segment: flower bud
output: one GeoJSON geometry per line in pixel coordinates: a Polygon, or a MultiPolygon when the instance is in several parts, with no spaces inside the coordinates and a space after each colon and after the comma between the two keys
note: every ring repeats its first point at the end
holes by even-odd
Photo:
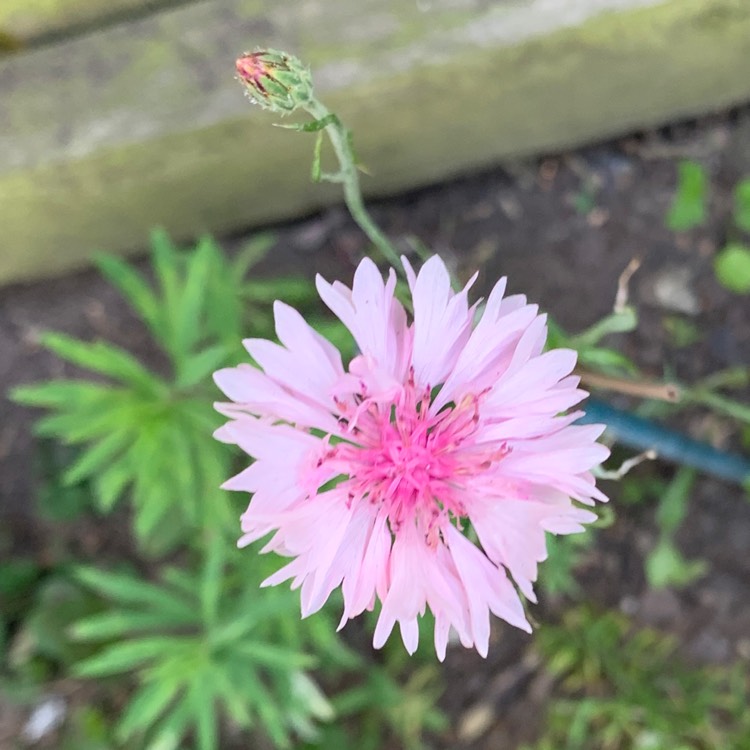
{"type": "Polygon", "coordinates": [[[312,82],[309,70],[295,57],[284,52],[268,49],[250,53],[245,53],[236,60],[237,78],[244,86],[252,99],[266,109],[283,114],[289,113],[311,101],[313,96],[312,82]]]}

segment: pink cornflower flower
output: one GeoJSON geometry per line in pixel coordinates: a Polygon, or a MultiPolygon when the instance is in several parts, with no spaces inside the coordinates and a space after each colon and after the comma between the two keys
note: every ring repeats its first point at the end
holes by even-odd
{"type": "Polygon", "coordinates": [[[416,274],[404,258],[413,305],[413,323],[394,296],[396,277],[392,268],[385,282],[371,259],[361,261],[351,288],[316,278],[320,297],[352,333],[360,352],[344,369],[338,349],[310,327],[296,310],[278,301],[274,308],[278,344],[262,339],[245,340],[245,346],[261,369],[245,364],[216,372],[215,381],[232,402],[216,405],[231,420],[216,432],[217,439],[237,445],[256,460],[223,487],[254,493],[242,520],[241,547],[274,532],[262,551],[273,551],[292,560],[263,583],[271,586],[291,578],[300,591],[303,617],[319,610],[337,586],[343,589],[342,625],[380,600],[382,604],[374,635],[374,647],[382,647],[397,622],[406,648],[412,654],[418,645],[418,618],[428,606],[435,616],[434,648],[442,661],[452,628],[463,644],[487,656],[491,612],[515,626],[530,631],[517,590],[533,602],[538,563],[546,558],[545,530],[559,535],[579,532],[596,514],[574,504],[607,500],[596,488],[590,470],[609,454],[597,441],[603,427],[572,425],[582,412],[564,413],[586,396],[572,374],[576,352],[561,349],[544,352],[547,319],[521,295],[504,297],[505,279],[496,284],[477,323],[477,305],[468,305],[469,286],[454,294],[445,264],[435,255],[416,274]]]}

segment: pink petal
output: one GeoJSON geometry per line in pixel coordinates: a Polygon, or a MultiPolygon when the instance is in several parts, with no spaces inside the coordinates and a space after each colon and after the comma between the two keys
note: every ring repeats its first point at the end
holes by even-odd
{"type": "Polygon", "coordinates": [[[473,314],[468,305],[468,291],[476,277],[472,278],[463,290],[457,294],[452,291],[448,272],[442,260],[436,255],[427,261],[416,276],[406,258],[402,259],[409,281],[413,299],[414,315],[414,336],[412,362],[417,384],[430,387],[443,383],[456,362],[471,333],[473,314]]]}

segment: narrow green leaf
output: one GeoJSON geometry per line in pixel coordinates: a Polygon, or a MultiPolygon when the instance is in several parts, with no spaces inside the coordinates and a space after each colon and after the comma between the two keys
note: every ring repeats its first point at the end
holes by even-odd
{"type": "Polygon", "coordinates": [[[148,549],[154,555],[164,554],[178,544],[185,531],[186,524],[183,516],[174,514],[175,500],[170,491],[169,483],[140,476],[135,481],[133,494],[136,511],[134,522],[134,531],[139,543],[148,549]]]}
{"type": "Polygon", "coordinates": [[[149,730],[177,697],[181,686],[179,682],[162,679],[147,682],[135,692],[116,727],[116,738],[123,743],[132,738],[135,733],[149,730]]]}
{"type": "Polygon", "coordinates": [[[626,307],[622,311],[610,314],[583,332],[570,338],[569,342],[572,347],[578,350],[590,349],[596,346],[604,336],[615,333],[630,332],[636,328],[638,322],[636,310],[631,307],[626,307]]]}
{"type": "MultiPolygon", "coordinates": [[[[225,622],[211,634],[211,640],[214,647],[226,646],[228,650],[232,649],[232,642],[244,640],[247,634],[264,622],[275,621],[283,622],[285,618],[298,617],[299,604],[292,596],[266,597],[264,594],[263,607],[258,606],[258,591],[250,591],[246,597],[242,597],[231,602],[233,606],[225,618],[225,622]]],[[[289,592],[279,592],[285,595],[289,592]]]]}
{"type": "Polygon", "coordinates": [[[332,720],[335,716],[335,712],[330,702],[315,681],[306,672],[298,671],[292,676],[293,692],[296,698],[302,702],[306,713],[309,713],[317,719],[328,721],[332,720]]]}
{"type": "Polygon", "coordinates": [[[195,599],[198,583],[194,569],[184,570],[174,567],[170,567],[165,569],[161,572],[161,576],[165,584],[176,591],[180,592],[181,597],[191,600],[195,599]]]}
{"type": "Polygon", "coordinates": [[[94,479],[94,487],[98,506],[101,512],[106,513],[110,511],[116,502],[134,478],[134,472],[126,459],[120,459],[115,463],[111,464],[105,469],[97,474],[94,479]]]}
{"type": "Polygon", "coordinates": [[[41,340],[42,344],[62,358],[79,366],[102,374],[151,393],[161,393],[164,389],[163,382],[147,370],[130,354],[124,350],[102,341],[92,343],[84,342],[61,333],[48,332],[42,335],[41,340]]]}
{"type": "Polygon", "coordinates": [[[330,113],[321,118],[304,123],[284,124],[277,124],[278,127],[294,130],[301,132],[319,132],[329,125],[336,125],[342,129],[342,124],[335,113],[330,113]]]}
{"type": "Polygon", "coordinates": [[[571,348],[570,337],[558,324],[555,320],[548,318],[548,333],[546,345],[546,349],[561,348],[571,348]]]}
{"type": "Polygon", "coordinates": [[[178,359],[178,353],[175,336],[179,323],[177,312],[179,305],[181,259],[176,248],[172,243],[167,233],[161,229],[153,230],[151,235],[152,255],[152,263],[159,285],[161,294],[160,304],[162,308],[164,320],[163,326],[164,334],[160,342],[173,359],[178,359]]]}
{"type": "MultiPolygon", "coordinates": [[[[253,725],[253,717],[250,708],[241,691],[241,687],[234,685],[225,669],[217,668],[214,674],[216,699],[221,702],[228,715],[239,727],[247,728],[253,725]]],[[[246,675],[246,679],[257,679],[256,675],[251,672],[246,675]]]]}
{"type": "Polygon", "coordinates": [[[217,532],[209,535],[206,542],[207,548],[205,552],[199,592],[200,596],[202,615],[209,634],[216,623],[219,610],[219,602],[222,589],[223,572],[225,559],[224,548],[225,538],[217,532]]]}
{"type": "Polygon", "coordinates": [[[163,659],[169,652],[175,648],[175,639],[171,636],[164,635],[146,637],[135,640],[114,644],[105,648],[97,654],[80,662],[73,666],[72,671],[75,676],[82,677],[102,677],[131,671],[154,659],[163,659]]]}
{"type": "Polygon", "coordinates": [[[271,233],[263,233],[255,236],[243,247],[234,259],[232,265],[234,277],[238,285],[244,280],[250,268],[254,266],[264,258],[275,243],[276,239],[275,235],[271,233]]]}
{"type": "Polygon", "coordinates": [[[686,231],[701,225],[705,221],[707,198],[707,177],[705,169],[698,163],[686,160],[679,163],[678,168],[678,180],[675,196],[667,217],[667,226],[674,231],[686,231]]]}
{"type": "Polygon", "coordinates": [[[96,568],[80,566],[74,569],[73,575],[80,583],[103,596],[123,603],[147,607],[156,612],[160,611],[188,619],[195,619],[194,603],[171,589],[145,581],[139,580],[129,575],[110,572],[96,568]]]}
{"type": "Polygon", "coordinates": [[[613,375],[625,373],[633,375],[637,373],[637,367],[627,356],[618,351],[601,347],[590,349],[584,349],[579,352],[578,360],[579,364],[586,366],[593,367],[613,375]]]}
{"type": "Polygon", "coordinates": [[[213,672],[209,672],[194,680],[189,693],[188,699],[192,705],[195,724],[198,750],[215,750],[218,746],[218,725],[214,695],[213,672]]]}
{"type": "Polygon", "coordinates": [[[136,513],[133,527],[139,540],[151,547],[155,544],[165,551],[175,543],[187,524],[192,524],[195,511],[195,502],[189,480],[192,467],[184,465],[191,459],[180,454],[179,438],[185,439],[180,433],[180,424],[163,423],[152,424],[141,432],[131,447],[128,456],[130,463],[138,468],[132,490],[136,513]]]}
{"type": "Polygon", "coordinates": [[[105,436],[121,427],[120,423],[110,407],[112,403],[105,403],[94,412],[88,409],[81,409],[70,412],[58,411],[38,419],[34,425],[34,433],[40,436],[57,437],[67,444],[75,444],[88,441],[105,436]]]}
{"type": "Polygon", "coordinates": [[[686,516],[691,491],[696,477],[696,471],[687,467],[681,467],[668,486],[657,507],[656,518],[660,528],[665,534],[674,534],[686,516]]]}
{"type": "Polygon", "coordinates": [[[106,464],[110,463],[117,454],[121,452],[130,439],[128,432],[123,430],[116,430],[111,433],[82,453],[78,459],[67,469],[63,476],[63,483],[69,486],[73,485],[90,476],[106,464]]]}
{"type": "Polygon", "coordinates": [[[207,380],[212,373],[226,363],[230,350],[225,344],[217,344],[190,356],[184,361],[176,379],[175,386],[180,389],[192,387],[202,381],[207,380]]]}
{"type": "Polygon", "coordinates": [[[228,349],[236,348],[243,335],[245,310],[241,299],[240,288],[241,280],[235,278],[235,269],[229,262],[220,248],[214,246],[214,259],[209,276],[206,280],[206,293],[204,313],[208,340],[221,340],[228,349]]]}
{"type": "Polygon", "coordinates": [[[192,719],[192,706],[189,701],[182,699],[175,703],[174,707],[168,712],[159,724],[152,737],[146,746],[145,750],[176,750],[181,745],[181,741],[187,730],[192,719]]]}
{"type": "Polygon", "coordinates": [[[93,383],[88,381],[72,380],[52,380],[30,385],[16,387],[9,392],[11,400],[30,406],[54,408],[52,407],[65,407],[69,409],[82,406],[92,406],[108,398],[112,390],[111,386],[93,383]]]}
{"type": "Polygon", "coordinates": [[[737,184],[734,195],[735,200],[734,213],[734,219],[737,226],[744,232],[750,233],[750,178],[746,178],[737,184]]]}
{"type": "Polygon", "coordinates": [[[135,311],[146,324],[157,341],[161,341],[166,335],[164,328],[160,305],[151,287],[145,280],[130,264],[112,255],[100,254],[95,257],[95,262],[99,270],[108,281],[119,290],[135,311]]]}
{"type": "Polygon", "coordinates": [[[314,145],[313,153],[313,157],[311,169],[311,178],[312,182],[317,183],[321,182],[322,178],[321,158],[321,154],[323,139],[323,133],[322,130],[317,133],[314,145]]]}
{"type": "Polygon", "coordinates": [[[191,518],[195,518],[195,508],[188,502],[195,491],[195,476],[192,451],[195,435],[191,425],[186,424],[180,409],[176,408],[168,417],[152,425],[152,433],[143,436],[144,440],[140,447],[149,447],[150,452],[141,455],[141,460],[149,463],[149,468],[161,475],[168,487],[173,504],[178,498],[183,510],[191,518]]]}
{"type": "Polygon", "coordinates": [[[736,399],[730,398],[719,393],[711,392],[697,391],[689,394],[690,400],[696,403],[700,403],[720,413],[726,414],[736,420],[750,424],[750,406],[736,399]]]}
{"type": "Polygon", "coordinates": [[[257,711],[262,721],[266,731],[276,746],[285,750],[292,747],[289,737],[286,718],[280,711],[275,703],[266,700],[257,704],[257,711]]]}
{"type": "Polygon", "coordinates": [[[314,657],[282,647],[267,643],[248,641],[234,643],[232,647],[233,651],[249,659],[254,663],[274,669],[299,669],[313,667],[316,661],[314,657]]]}
{"type": "Polygon", "coordinates": [[[211,404],[203,396],[196,398],[183,398],[179,403],[179,412],[183,419],[187,429],[193,434],[196,445],[200,439],[206,439],[202,447],[217,444],[211,436],[213,432],[221,422],[223,418],[217,415],[211,404]]]}
{"type": "Polygon", "coordinates": [[[53,435],[61,437],[65,442],[73,444],[105,437],[111,433],[130,428],[136,435],[152,417],[156,406],[143,401],[137,394],[123,390],[111,389],[109,397],[94,407],[76,408],[70,411],[61,411],[42,418],[35,424],[35,433],[42,435],[53,435]]]}
{"type": "Polygon", "coordinates": [[[77,641],[89,641],[104,640],[126,636],[135,633],[151,631],[165,631],[172,628],[197,627],[199,623],[195,613],[184,613],[174,612],[170,609],[163,607],[150,612],[135,612],[122,609],[110,612],[105,612],[77,621],[70,629],[71,636],[77,641]]]}
{"type": "Polygon", "coordinates": [[[707,564],[701,560],[686,560],[680,552],[668,538],[662,538],[656,547],[647,557],[645,561],[645,569],[647,578],[651,587],[656,589],[671,586],[683,586],[704,575],[707,569],[707,564]]]}
{"type": "Polygon", "coordinates": [[[165,230],[158,228],[151,232],[152,261],[163,295],[162,305],[171,310],[176,305],[179,291],[179,260],[178,251],[165,230]]]}
{"type": "Polygon", "coordinates": [[[202,334],[201,326],[205,305],[206,281],[209,277],[212,257],[212,245],[201,242],[192,252],[186,255],[187,271],[179,298],[179,303],[175,311],[175,349],[180,353],[180,369],[191,350],[198,342],[202,334]]]}

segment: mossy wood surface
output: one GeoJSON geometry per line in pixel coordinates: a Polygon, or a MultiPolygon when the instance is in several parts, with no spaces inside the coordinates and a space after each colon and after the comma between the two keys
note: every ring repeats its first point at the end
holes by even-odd
{"type": "Polygon", "coordinates": [[[308,172],[314,136],[273,127],[274,117],[249,104],[232,76],[234,55],[258,45],[286,48],[311,63],[318,92],[355,131],[358,154],[370,173],[362,179],[368,194],[380,195],[434,181],[511,156],[558,149],[750,99],[750,2],[746,0],[532,0],[528,3],[440,0],[421,3],[350,0],[218,0],[185,5],[40,49],[0,58],[0,282],[30,278],[84,265],[94,250],[129,251],[143,247],[149,230],[159,224],[181,239],[207,231],[222,233],[311,211],[340,196],[331,185],[311,185],[308,172]]]}
{"type": "Polygon", "coordinates": [[[0,0],[0,41],[0,52],[4,47],[21,48],[41,43],[48,39],[70,36],[92,27],[100,27],[120,19],[146,14],[157,8],[190,0],[0,0]]]}

